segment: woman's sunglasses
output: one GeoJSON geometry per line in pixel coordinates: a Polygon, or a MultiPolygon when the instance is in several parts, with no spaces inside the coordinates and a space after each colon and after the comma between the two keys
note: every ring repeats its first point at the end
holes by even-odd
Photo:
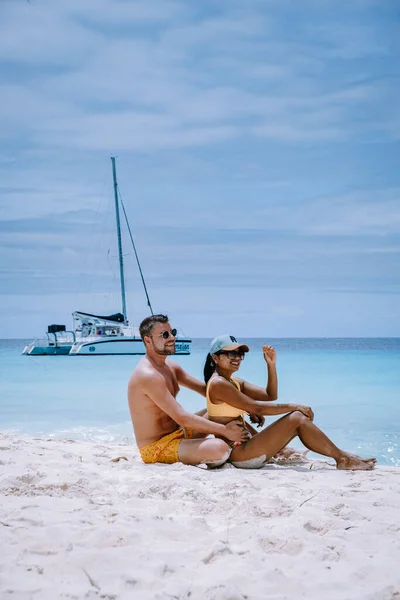
{"type": "Polygon", "coordinates": [[[231,359],[239,358],[240,360],[244,360],[245,356],[245,353],[242,351],[221,351],[217,354],[223,354],[227,355],[228,358],[231,359]]]}
{"type": "Polygon", "coordinates": [[[170,335],[175,338],[177,334],[177,330],[178,329],[174,328],[170,330],[172,331],[164,331],[159,334],[160,336],[161,337],[166,340],[167,339],[171,336],[170,335]]]}

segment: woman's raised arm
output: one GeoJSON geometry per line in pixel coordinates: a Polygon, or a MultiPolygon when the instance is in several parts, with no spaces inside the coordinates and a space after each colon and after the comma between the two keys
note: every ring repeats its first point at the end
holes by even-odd
{"type": "Polygon", "coordinates": [[[244,380],[237,378],[241,385],[241,391],[246,395],[255,400],[267,402],[276,400],[278,397],[278,382],[276,366],[276,350],[271,346],[262,346],[263,356],[268,368],[267,379],[267,384],[265,389],[250,383],[244,380]]]}

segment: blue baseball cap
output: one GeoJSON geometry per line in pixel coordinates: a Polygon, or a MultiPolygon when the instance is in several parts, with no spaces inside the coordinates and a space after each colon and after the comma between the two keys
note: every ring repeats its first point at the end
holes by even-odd
{"type": "Polygon", "coordinates": [[[211,343],[210,352],[211,355],[216,353],[222,350],[230,351],[231,350],[235,350],[241,348],[245,352],[249,352],[249,347],[245,344],[239,343],[235,337],[228,334],[224,334],[215,338],[211,343]]]}

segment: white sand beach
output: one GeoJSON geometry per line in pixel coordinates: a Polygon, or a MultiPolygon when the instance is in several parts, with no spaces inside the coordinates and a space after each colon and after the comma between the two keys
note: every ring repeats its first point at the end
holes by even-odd
{"type": "Polygon", "coordinates": [[[378,467],[373,472],[346,472],[337,470],[322,460],[288,466],[268,465],[259,471],[242,471],[228,465],[216,471],[180,465],[143,465],[134,446],[43,440],[3,433],[0,437],[0,483],[1,503],[0,526],[0,598],[16,600],[93,599],[204,599],[223,600],[266,599],[400,599],[400,468],[378,467]],[[123,455],[127,460],[111,461],[123,455]]]}

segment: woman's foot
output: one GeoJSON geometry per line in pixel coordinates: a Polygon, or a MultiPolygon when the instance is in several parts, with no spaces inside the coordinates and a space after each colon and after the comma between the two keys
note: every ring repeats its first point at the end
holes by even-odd
{"type": "Polygon", "coordinates": [[[341,457],[337,461],[337,468],[341,470],[370,470],[374,469],[376,462],[376,458],[368,458],[364,459],[358,456],[346,453],[343,453],[341,457]]]}

